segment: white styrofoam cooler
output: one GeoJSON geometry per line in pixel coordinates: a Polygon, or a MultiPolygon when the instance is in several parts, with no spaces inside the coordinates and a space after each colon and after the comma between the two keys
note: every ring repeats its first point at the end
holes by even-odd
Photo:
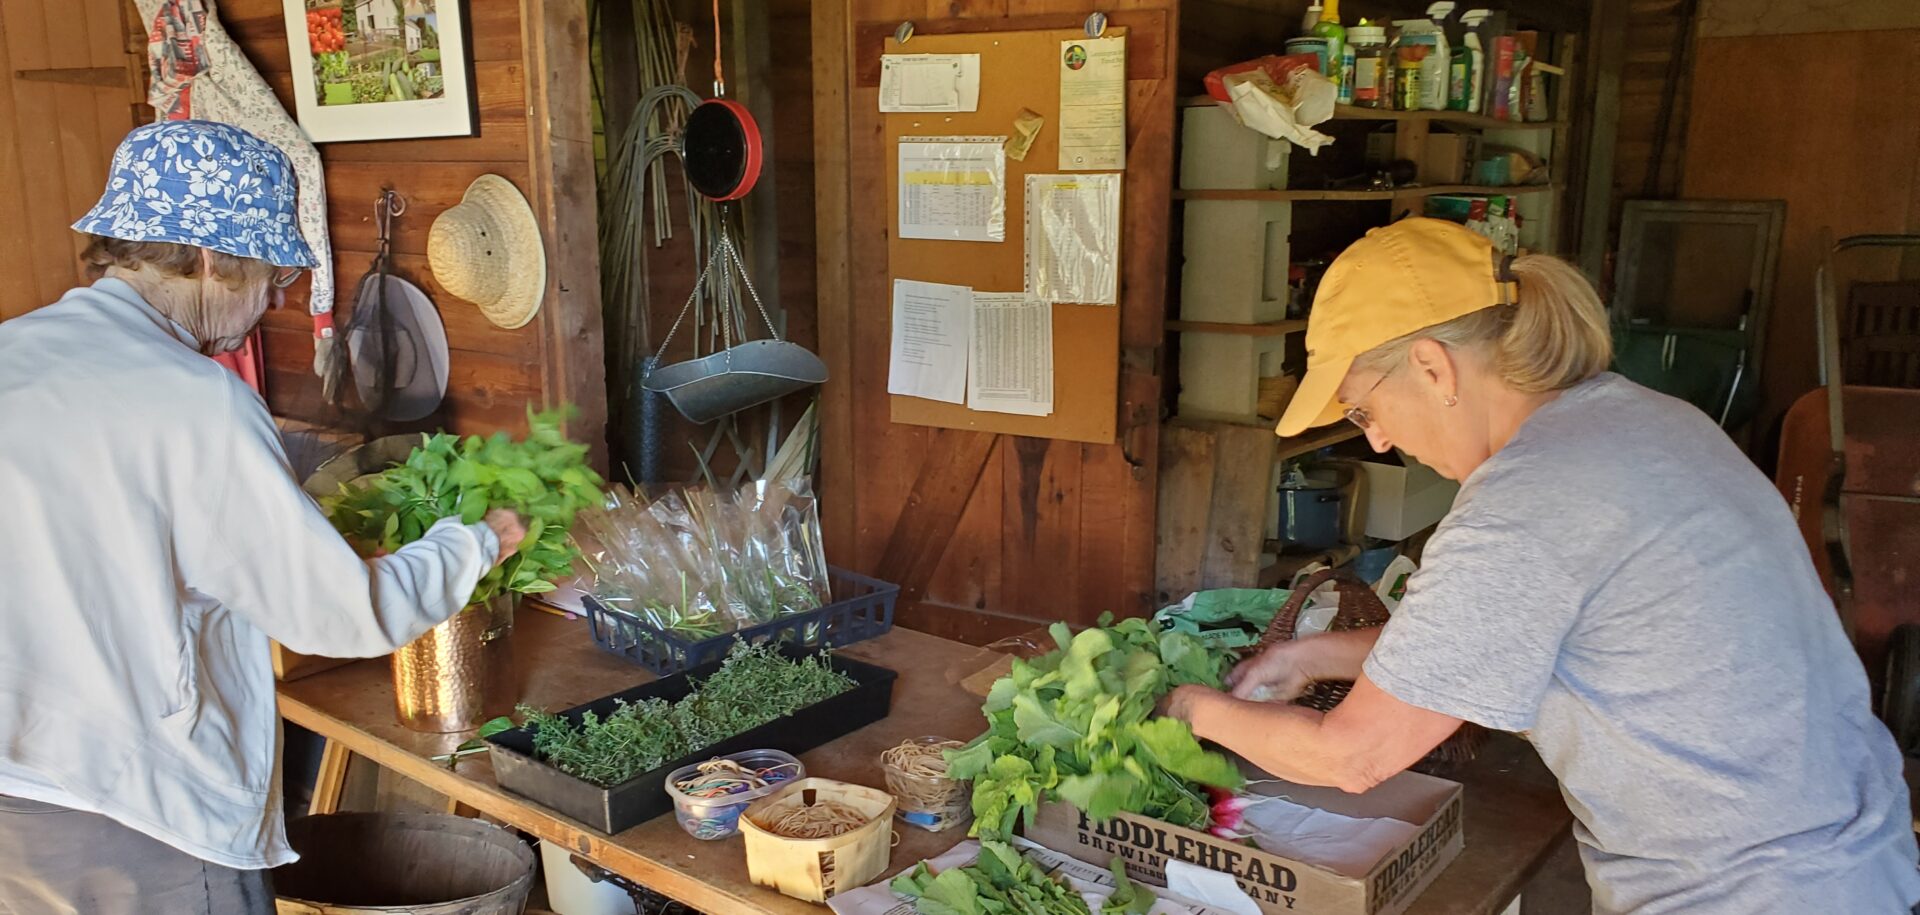
{"type": "Polygon", "coordinates": [[[1273,189],[1285,187],[1291,144],[1283,140],[1275,140],[1242,125],[1228,108],[1217,104],[1183,109],[1180,185],[1181,189],[1273,189]]]}
{"type": "Polygon", "coordinates": [[[1180,318],[1186,321],[1251,324],[1279,321],[1285,318],[1288,294],[1287,279],[1292,208],[1286,201],[1216,201],[1188,200],[1184,206],[1184,231],[1180,318]]]}
{"type": "Polygon", "coordinates": [[[1258,423],[1259,379],[1281,375],[1285,337],[1193,332],[1180,333],[1180,387],[1177,412],[1183,417],[1243,423],[1258,423]]]}

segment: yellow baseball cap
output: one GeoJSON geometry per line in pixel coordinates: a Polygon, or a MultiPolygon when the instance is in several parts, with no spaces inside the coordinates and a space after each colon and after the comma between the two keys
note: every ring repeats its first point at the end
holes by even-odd
{"type": "Polygon", "coordinates": [[[1350,405],[1338,401],[1335,393],[1356,357],[1391,340],[1496,305],[1513,303],[1514,288],[1502,254],[1484,237],[1454,222],[1429,218],[1408,218],[1371,230],[1334,259],[1317,288],[1306,334],[1307,373],[1276,427],[1277,435],[1290,436],[1341,420],[1350,405]]]}

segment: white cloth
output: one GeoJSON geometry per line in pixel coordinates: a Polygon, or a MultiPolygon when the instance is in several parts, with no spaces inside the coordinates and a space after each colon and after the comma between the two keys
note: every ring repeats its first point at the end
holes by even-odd
{"type": "Polygon", "coordinates": [[[278,774],[280,739],[268,637],[298,652],[340,657],[377,656],[410,641],[463,606],[499,547],[488,527],[444,520],[419,541],[376,561],[359,559],[295,482],[266,406],[238,377],[198,353],[189,333],[148,305],[124,281],[106,279],[0,326],[0,501],[5,513],[0,558],[0,793],[100,813],[206,861],[241,869],[267,868],[295,859],[284,837],[278,774]]]}
{"type": "MultiPolygon", "coordinates": [[[[189,0],[184,6],[204,9],[204,21],[198,21],[200,43],[195,49],[205,68],[190,78],[191,117],[229,124],[247,131],[280,148],[292,162],[298,181],[298,214],[301,233],[318,262],[311,270],[309,312],[317,318],[334,310],[335,287],[322,162],[314,145],[280,104],[276,96],[220,22],[212,0],[189,0]]],[[[153,106],[165,116],[180,88],[155,80],[153,106]]],[[[135,0],[144,24],[153,29],[163,8],[174,0],[135,0]]],[[[162,49],[150,46],[150,56],[160,54],[162,49]]]]}

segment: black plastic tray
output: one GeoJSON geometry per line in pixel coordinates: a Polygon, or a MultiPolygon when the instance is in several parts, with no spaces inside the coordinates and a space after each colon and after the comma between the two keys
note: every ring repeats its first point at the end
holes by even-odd
{"type": "MultiPolygon", "coordinates": [[[[665,777],[676,768],[718,756],[754,749],[775,749],[798,755],[888,716],[896,671],[835,655],[828,663],[856,681],[853,689],[660,766],[609,789],[575,777],[535,758],[530,728],[516,728],[486,738],[499,787],[542,804],[610,835],[672,811],[673,801],[664,788],[665,777]]],[[[559,714],[577,723],[590,710],[603,718],[615,710],[618,699],[631,702],[655,697],[674,702],[691,692],[693,679],[703,679],[720,669],[718,661],[565,710],[559,714]]],[[[796,660],[815,652],[784,645],[781,653],[796,660]]]]}

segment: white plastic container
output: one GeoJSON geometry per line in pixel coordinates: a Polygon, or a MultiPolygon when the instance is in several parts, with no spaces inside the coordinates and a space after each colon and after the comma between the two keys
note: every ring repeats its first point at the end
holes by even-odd
{"type": "Polygon", "coordinates": [[[676,822],[690,835],[701,840],[721,840],[738,833],[740,816],[750,804],[805,776],[804,766],[792,755],[776,750],[752,750],[716,758],[732,761],[749,770],[758,770],[778,777],[761,788],[711,797],[696,797],[677,788],[681,781],[695,776],[703,763],[681,767],[667,776],[665,786],[675,805],[676,822]]]}
{"type": "Polygon", "coordinates": [[[634,900],[626,891],[609,882],[594,882],[571,863],[571,852],[564,846],[543,841],[539,843],[548,898],[548,908],[557,915],[631,915],[634,911],[634,900]]]}

